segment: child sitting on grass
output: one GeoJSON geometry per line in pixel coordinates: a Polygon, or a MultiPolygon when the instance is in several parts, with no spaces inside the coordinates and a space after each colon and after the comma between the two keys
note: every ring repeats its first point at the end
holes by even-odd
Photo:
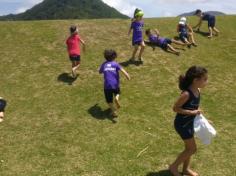
{"type": "Polygon", "coordinates": [[[125,76],[128,80],[130,80],[130,76],[129,75],[118,63],[114,61],[117,57],[117,55],[116,51],[115,51],[111,49],[104,51],[104,57],[106,61],[101,65],[99,72],[100,74],[104,74],[104,92],[106,101],[108,104],[111,110],[111,114],[113,117],[117,117],[117,109],[121,108],[120,107],[119,99],[120,93],[120,86],[119,71],[121,71],[125,76]],[[115,97],[115,104],[116,106],[113,105],[113,94],[115,97]]]}
{"type": "Polygon", "coordinates": [[[181,17],[177,27],[177,32],[179,33],[179,37],[182,42],[187,43],[190,48],[191,44],[196,47],[198,45],[195,42],[194,38],[193,33],[192,27],[188,24],[187,25],[187,21],[186,17],[181,17]]]}
{"type": "Polygon", "coordinates": [[[173,39],[166,38],[160,37],[160,32],[156,29],[155,28],[153,32],[151,29],[147,29],[146,32],[145,32],[149,40],[150,41],[145,41],[146,44],[152,47],[153,47],[154,50],[156,45],[157,46],[167,51],[168,50],[173,53],[177,55],[180,55],[180,52],[178,51],[172,46],[170,45],[173,43],[178,44],[176,45],[186,46],[187,44],[181,42],[173,39]]]}

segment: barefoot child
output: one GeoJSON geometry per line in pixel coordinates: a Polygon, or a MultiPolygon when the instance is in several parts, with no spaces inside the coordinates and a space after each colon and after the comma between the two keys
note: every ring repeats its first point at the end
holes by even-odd
{"type": "Polygon", "coordinates": [[[104,74],[104,92],[106,101],[108,104],[111,110],[112,114],[110,114],[114,117],[117,117],[117,112],[116,112],[120,107],[119,99],[120,93],[120,88],[119,71],[121,71],[125,76],[128,80],[130,80],[130,76],[129,75],[118,63],[114,61],[116,59],[117,55],[116,51],[110,49],[104,51],[104,57],[106,61],[101,65],[99,72],[100,74],[104,74]],[[115,104],[116,106],[113,105],[113,94],[115,97],[115,104]]]}
{"type": "Polygon", "coordinates": [[[182,74],[179,78],[179,87],[182,92],[180,96],[177,100],[173,108],[173,109],[177,114],[174,123],[175,129],[182,139],[184,143],[185,148],[183,152],[181,152],[173,164],[171,164],[169,169],[174,176],[181,176],[178,171],[179,165],[183,164],[183,175],[198,176],[198,174],[190,169],[190,164],[191,156],[196,152],[197,148],[194,137],[194,133],[193,124],[195,116],[201,113],[201,111],[199,107],[200,103],[200,88],[204,88],[206,86],[208,78],[207,71],[205,68],[197,66],[193,66],[189,68],[184,76],[182,74]]]}
{"type": "Polygon", "coordinates": [[[144,51],[145,45],[143,40],[143,36],[142,32],[144,24],[143,19],[142,21],[143,16],[143,12],[138,9],[136,13],[134,14],[135,16],[134,20],[132,20],[131,26],[128,32],[128,34],[129,36],[131,32],[133,29],[132,44],[134,47],[133,53],[131,59],[129,60],[134,61],[135,61],[135,57],[140,47],[140,49],[138,58],[142,63],[142,55],[144,51]]]}
{"type": "Polygon", "coordinates": [[[198,32],[199,31],[202,23],[202,21],[207,21],[208,23],[209,34],[208,38],[212,38],[213,34],[213,30],[214,31],[216,36],[217,35],[219,34],[219,31],[215,26],[216,21],[215,16],[208,13],[204,13],[200,10],[198,10],[200,9],[196,10],[195,15],[199,17],[199,23],[195,26],[192,28],[197,28],[198,32]]]}
{"type": "Polygon", "coordinates": [[[4,116],[4,111],[7,103],[6,100],[4,100],[1,96],[0,99],[0,122],[3,122],[4,116]]]}
{"type": "Polygon", "coordinates": [[[71,34],[69,38],[68,38],[66,42],[67,46],[67,50],[68,50],[69,57],[72,63],[72,77],[75,78],[77,77],[77,73],[76,72],[77,70],[80,66],[80,59],[81,61],[80,52],[80,43],[82,43],[84,51],[85,49],[85,43],[80,37],[78,33],[78,28],[75,26],[71,26],[70,28],[70,32],[71,34]]]}
{"type": "Polygon", "coordinates": [[[182,42],[187,43],[190,48],[191,45],[196,46],[198,45],[196,44],[194,39],[192,27],[188,24],[187,25],[187,21],[186,17],[181,17],[179,23],[177,27],[177,32],[179,33],[179,37],[182,42]]]}
{"type": "Polygon", "coordinates": [[[151,29],[147,29],[146,32],[145,32],[149,40],[149,41],[144,42],[147,43],[145,44],[152,46],[154,50],[155,46],[157,46],[165,50],[169,50],[173,53],[177,55],[181,54],[180,53],[180,52],[176,50],[173,46],[170,45],[173,43],[174,43],[178,45],[186,46],[187,44],[181,42],[173,39],[166,38],[160,37],[160,32],[156,29],[155,28],[153,32],[151,29]]]}

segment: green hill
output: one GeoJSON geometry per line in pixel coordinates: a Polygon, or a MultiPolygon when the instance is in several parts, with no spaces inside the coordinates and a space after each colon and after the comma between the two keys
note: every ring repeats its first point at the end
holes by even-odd
{"type": "Polygon", "coordinates": [[[44,1],[36,5],[32,8],[23,13],[15,15],[10,14],[10,15],[0,17],[0,20],[40,20],[61,19],[81,19],[114,18],[128,18],[127,16],[122,14],[115,9],[102,2],[101,0],[44,0],[44,1]]]}
{"type": "MultiPolygon", "coordinates": [[[[197,139],[198,151],[192,160],[193,168],[203,176],[231,176],[235,174],[236,152],[236,109],[236,82],[235,78],[236,68],[236,38],[235,34],[236,22],[236,16],[222,16],[217,18],[217,25],[222,34],[210,40],[206,37],[199,34],[195,34],[198,47],[181,51],[181,56],[176,56],[158,49],[146,48],[144,56],[144,66],[128,65],[124,67],[130,74],[132,79],[129,83],[123,76],[121,82],[121,101],[122,107],[119,112],[119,118],[112,121],[106,115],[107,106],[104,99],[102,76],[98,74],[98,68],[104,60],[102,55],[105,48],[114,48],[118,53],[117,61],[125,65],[132,54],[131,40],[127,33],[131,20],[79,20],[57,21],[0,22],[0,60],[0,95],[8,100],[8,106],[5,113],[5,121],[0,124],[0,176],[7,176],[129,176],[170,176],[166,170],[169,165],[183,148],[183,143],[174,130],[173,126],[174,114],[172,110],[173,104],[180,93],[177,84],[178,76],[191,66],[195,64],[207,67],[209,72],[209,84],[202,92],[201,107],[204,111],[205,116],[212,120],[217,131],[218,135],[210,146],[204,147],[197,139]],[[79,78],[70,85],[71,80],[66,76],[70,71],[70,64],[66,50],[65,41],[68,36],[68,28],[73,23],[79,25],[81,36],[87,43],[87,52],[82,55],[82,62],[79,78]]],[[[158,26],[162,36],[171,37],[176,36],[176,26],[178,18],[161,18],[156,19],[145,19],[145,28],[158,26]]],[[[187,20],[192,24],[197,23],[197,18],[192,17],[187,20]]],[[[208,31],[205,23],[202,30],[208,31]]]]}

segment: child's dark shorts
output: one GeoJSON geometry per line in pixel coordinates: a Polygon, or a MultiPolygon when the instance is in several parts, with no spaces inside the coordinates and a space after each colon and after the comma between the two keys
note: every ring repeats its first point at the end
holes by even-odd
{"type": "Polygon", "coordinates": [[[81,61],[80,55],[72,55],[71,57],[70,55],[70,59],[72,62],[76,62],[74,61],[79,62],[81,61]]]}
{"type": "Polygon", "coordinates": [[[185,39],[188,39],[188,33],[186,32],[181,32],[179,35],[180,40],[185,43],[185,39]]]}
{"type": "Polygon", "coordinates": [[[118,89],[104,89],[104,93],[105,97],[107,103],[113,103],[113,94],[115,96],[119,94],[120,94],[120,88],[116,88],[118,89]]]}
{"type": "Polygon", "coordinates": [[[162,43],[160,47],[165,50],[167,50],[168,46],[168,44],[171,44],[172,43],[171,39],[167,38],[166,38],[163,43],[162,43]]]}
{"type": "Polygon", "coordinates": [[[0,112],[4,112],[5,108],[7,104],[6,100],[2,99],[0,99],[0,112]]]}
{"type": "Polygon", "coordinates": [[[190,139],[194,137],[194,118],[196,117],[182,117],[176,116],[176,117],[174,121],[174,126],[176,131],[180,136],[183,140],[185,140],[190,139]]]}
{"type": "Polygon", "coordinates": [[[214,28],[215,26],[215,21],[216,23],[215,16],[212,16],[208,21],[208,27],[210,27],[214,28]]]}
{"type": "Polygon", "coordinates": [[[143,41],[142,40],[140,41],[132,41],[132,45],[135,46],[136,45],[141,46],[143,41]]]}

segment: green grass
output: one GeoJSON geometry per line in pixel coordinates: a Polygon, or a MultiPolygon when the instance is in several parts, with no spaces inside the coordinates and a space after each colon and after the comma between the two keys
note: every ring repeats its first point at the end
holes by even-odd
{"type": "MultiPolygon", "coordinates": [[[[8,100],[8,104],[5,121],[0,126],[0,176],[37,176],[41,175],[56,176],[164,176],[169,174],[165,170],[183,148],[182,142],[173,127],[174,114],[172,107],[180,92],[177,85],[177,79],[180,74],[185,72],[188,67],[195,64],[207,67],[209,71],[209,84],[202,92],[202,99],[201,104],[206,116],[212,120],[217,131],[218,135],[210,146],[205,147],[198,140],[198,152],[193,158],[192,164],[194,169],[204,176],[232,176],[236,174],[235,166],[236,160],[236,109],[236,37],[235,33],[236,23],[236,16],[217,17],[217,26],[221,32],[220,36],[210,40],[198,34],[194,34],[199,47],[181,52],[180,57],[164,52],[158,48],[153,52],[151,48],[146,48],[144,53],[145,63],[141,66],[130,65],[124,68],[130,73],[132,79],[129,83],[122,77],[121,85],[122,93],[121,99],[122,108],[119,112],[119,117],[116,124],[106,117],[103,112],[107,109],[103,94],[103,80],[97,69],[104,60],[102,55],[105,48],[113,48],[119,53],[118,62],[124,62],[129,59],[132,51],[130,39],[127,35],[130,20],[89,20],[65,21],[4,22],[0,22],[0,61],[0,95],[8,100]],[[65,41],[68,35],[68,27],[74,23],[79,25],[81,35],[87,43],[87,52],[83,55],[79,78],[71,85],[57,79],[65,73],[70,73],[70,63],[66,52],[65,41]],[[137,156],[145,147],[149,147],[138,158],[137,156]]],[[[176,35],[177,18],[164,18],[160,19],[145,19],[145,26],[159,29],[162,36],[171,37],[176,35]]],[[[197,18],[191,18],[189,23],[196,24],[197,18]]],[[[201,29],[207,31],[206,24],[201,29]]]]}

